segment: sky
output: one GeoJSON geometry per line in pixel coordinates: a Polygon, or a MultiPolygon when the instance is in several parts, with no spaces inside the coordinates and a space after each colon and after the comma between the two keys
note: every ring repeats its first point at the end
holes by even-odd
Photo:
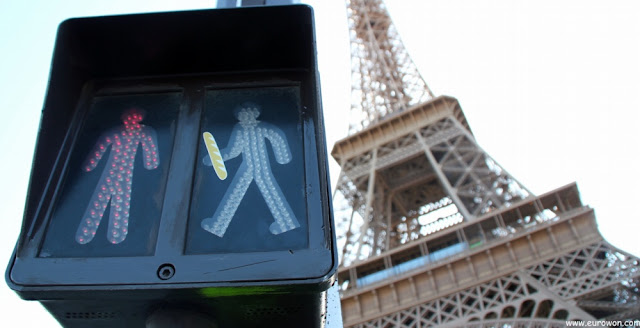
{"type": "MultiPolygon", "coordinates": [[[[640,215],[635,207],[640,198],[639,142],[640,131],[640,2],[633,0],[596,1],[592,0],[537,1],[481,0],[387,0],[386,4],[405,45],[425,80],[435,94],[452,96],[458,99],[480,146],[514,177],[536,195],[577,181],[583,202],[595,208],[599,229],[607,241],[627,252],[640,256],[640,244],[635,240],[640,230],[640,215]]],[[[0,191],[0,264],[8,263],[20,229],[31,163],[46,86],[57,25],[67,18],[129,13],[211,8],[216,1],[182,0],[178,1],[124,0],[98,1],[76,0],[1,0],[0,8],[0,114],[5,123],[0,131],[0,148],[3,153],[0,169],[5,175],[0,191]]],[[[329,149],[336,140],[346,137],[347,123],[343,118],[350,107],[350,66],[345,4],[342,0],[303,1],[315,8],[319,64],[329,149]]],[[[4,315],[0,317],[0,327],[19,322],[21,327],[54,327],[58,325],[37,302],[21,301],[7,286],[0,286],[0,302],[4,315]]],[[[335,181],[340,170],[331,159],[331,175],[335,181]]]]}

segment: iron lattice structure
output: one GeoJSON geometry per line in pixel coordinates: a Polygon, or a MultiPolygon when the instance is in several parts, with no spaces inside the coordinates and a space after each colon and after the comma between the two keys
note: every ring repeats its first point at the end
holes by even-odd
{"type": "Polygon", "coordinates": [[[405,48],[381,0],[353,0],[347,2],[347,9],[350,32],[352,67],[352,99],[350,132],[356,132],[380,120],[390,114],[403,110],[432,98],[433,94],[417,70],[405,48]]]}
{"type": "Polygon", "coordinates": [[[609,245],[598,232],[593,210],[581,202],[576,185],[566,186],[536,197],[505,170],[478,145],[457,100],[446,96],[434,97],[410,60],[381,0],[347,0],[347,8],[351,31],[354,111],[359,111],[349,136],[335,144],[331,154],[342,167],[334,202],[341,250],[341,267],[338,275],[344,324],[350,327],[489,327],[504,326],[531,327],[562,327],[566,320],[635,319],[640,317],[638,285],[640,266],[638,259],[609,245]]]}

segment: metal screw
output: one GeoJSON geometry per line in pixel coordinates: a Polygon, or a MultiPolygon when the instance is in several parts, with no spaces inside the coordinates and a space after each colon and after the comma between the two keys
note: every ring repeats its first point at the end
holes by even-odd
{"type": "Polygon", "coordinates": [[[159,278],[163,280],[167,280],[173,277],[175,273],[175,267],[171,264],[162,264],[158,269],[157,274],[159,278]]]}

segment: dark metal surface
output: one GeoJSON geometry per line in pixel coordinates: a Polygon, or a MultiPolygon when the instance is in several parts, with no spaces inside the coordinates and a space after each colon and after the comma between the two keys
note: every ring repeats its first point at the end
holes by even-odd
{"type": "Polygon", "coordinates": [[[205,314],[191,310],[185,309],[166,308],[164,309],[158,309],[150,315],[146,321],[146,328],[219,328],[214,322],[214,319],[205,314]]]}

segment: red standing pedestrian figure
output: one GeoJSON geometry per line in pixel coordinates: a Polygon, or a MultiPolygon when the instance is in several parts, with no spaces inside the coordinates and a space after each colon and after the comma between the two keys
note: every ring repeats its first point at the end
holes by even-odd
{"type": "Polygon", "coordinates": [[[110,145],[111,147],[109,158],[103,172],[80,223],[76,235],[76,241],[81,244],[89,243],[95,236],[107,206],[110,205],[109,223],[108,227],[107,238],[112,244],[117,244],[125,240],[128,232],[134,166],[138,144],[142,145],[144,166],[147,170],[156,169],[159,165],[159,160],[156,134],[153,128],[140,124],[144,117],[144,111],[137,109],[131,109],[124,112],[121,117],[124,125],[110,129],[100,137],[94,148],[85,161],[83,168],[87,173],[95,169],[110,145]]]}

